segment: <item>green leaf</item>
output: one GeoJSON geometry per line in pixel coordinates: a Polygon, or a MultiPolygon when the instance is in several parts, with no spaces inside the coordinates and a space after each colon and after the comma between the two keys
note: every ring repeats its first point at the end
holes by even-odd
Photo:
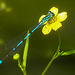
{"type": "MultiPolygon", "coordinates": [[[[25,70],[26,64],[27,56],[29,43],[29,37],[27,37],[25,46],[23,56],[23,66],[25,70]]],[[[29,32],[29,30],[27,33],[28,36],[29,32]]]]}
{"type": "Polygon", "coordinates": [[[63,52],[61,56],[72,55],[70,54],[75,54],[75,50],[71,50],[69,51],[63,52]]]}

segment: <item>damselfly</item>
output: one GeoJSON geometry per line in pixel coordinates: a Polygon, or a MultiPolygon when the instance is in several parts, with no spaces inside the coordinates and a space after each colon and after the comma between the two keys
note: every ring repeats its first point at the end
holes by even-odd
{"type": "MultiPolygon", "coordinates": [[[[10,52],[1,60],[0,61],[0,65],[11,53],[17,49],[19,49],[19,47],[23,44],[27,37],[29,37],[34,31],[40,27],[40,26],[45,25],[45,23],[49,20],[50,20],[54,17],[54,13],[50,11],[48,11],[47,15],[44,17],[42,19],[37,25],[35,28],[30,27],[32,28],[31,31],[29,29],[29,34],[28,35],[23,37],[20,41],[13,46],[14,45],[11,45],[12,47],[10,52]]],[[[18,41],[17,39],[16,43],[18,41]]]]}

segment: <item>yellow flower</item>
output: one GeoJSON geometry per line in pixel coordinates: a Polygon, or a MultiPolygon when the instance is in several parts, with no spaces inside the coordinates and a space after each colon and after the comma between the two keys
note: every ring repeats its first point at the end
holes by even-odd
{"type": "MultiPolygon", "coordinates": [[[[53,7],[48,11],[51,11],[54,15],[54,17],[50,20],[49,20],[44,23],[45,25],[42,29],[42,33],[45,35],[50,33],[52,29],[56,31],[58,29],[61,27],[62,27],[62,26],[61,22],[65,20],[67,17],[67,12],[62,12],[58,14],[58,8],[54,7],[53,7]]],[[[39,18],[39,22],[42,21],[40,20],[46,16],[47,15],[43,15],[39,18]]]]}

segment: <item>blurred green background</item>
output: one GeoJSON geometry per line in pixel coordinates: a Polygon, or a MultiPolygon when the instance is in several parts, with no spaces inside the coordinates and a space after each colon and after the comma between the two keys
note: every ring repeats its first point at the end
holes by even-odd
{"type": "MultiPolygon", "coordinates": [[[[0,10],[0,59],[2,59],[8,52],[9,51],[5,51],[5,45],[7,41],[14,39],[25,31],[26,31],[32,26],[37,23],[40,16],[47,13],[50,8],[54,6],[58,8],[59,10],[59,12],[66,11],[68,14],[68,18],[62,23],[63,25],[63,27],[59,29],[55,32],[56,31],[52,31],[49,35],[43,35],[41,31],[42,27],[41,27],[33,33],[30,37],[29,50],[28,55],[27,66],[26,71],[27,69],[27,75],[41,75],[41,74],[48,63],[50,59],[51,59],[55,52],[57,48],[58,44],[59,37],[58,36],[58,32],[60,33],[61,41],[61,47],[60,49],[64,51],[75,49],[75,16],[75,1],[73,0],[1,0],[0,2],[5,2],[6,6],[6,8],[9,8],[13,9],[9,12],[6,12],[4,8],[4,10],[0,10]]],[[[54,61],[49,69],[46,74],[47,75],[75,75],[75,55],[69,55],[71,56],[66,56],[60,57],[54,61]]],[[[0,75],[22,75],[22,73],[20,69],[17,65],[17,61],[15,61],[12,59],[12,55],[11,54],[0,66],[0,75]]],[[[21,58],[22,58],[23,48],[19,53],[21,54],[21,58]]]]}

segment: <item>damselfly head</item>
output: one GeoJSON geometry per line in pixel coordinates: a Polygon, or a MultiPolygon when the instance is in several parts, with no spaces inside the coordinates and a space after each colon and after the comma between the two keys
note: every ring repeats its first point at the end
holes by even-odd
{"type": "Polygon", "coordinates": [[[48,15],[53,16],[54,16],[54,13],[50,11],[48,11],[48,15]]]}

